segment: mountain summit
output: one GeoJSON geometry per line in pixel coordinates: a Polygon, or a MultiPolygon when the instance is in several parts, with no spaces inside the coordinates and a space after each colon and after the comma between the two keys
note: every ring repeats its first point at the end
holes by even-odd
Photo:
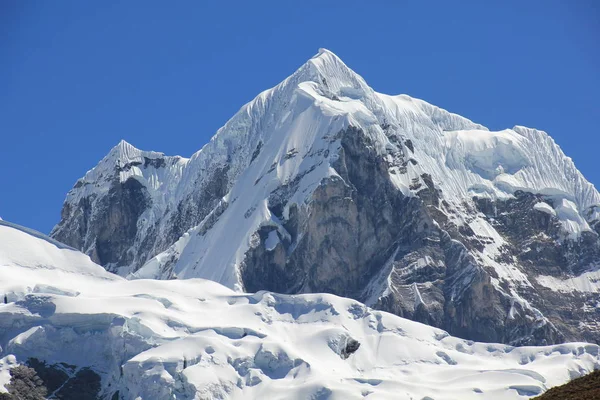
{"type": "Polygon", "coordinates": [[[333,53],[323,49],[289,77],[242,107],[201,150],[188,159],[138,150],[122,141],[100,164],[86,174],[67,195],[60,220],[51,237],[83,251],[110,271],[132,278],[207,278],[238,290],[255,291],[263,289],[284,293],[328,292],[357,299],[371,306],[444,329],[454,335],[475,340],[516,344],[546,344],[572,340],[600,341],[597,306],[600,296],[600,195],[545,132],[518,126],[498,132],[407,95],[391,96],[376,92],[333,53]]]}

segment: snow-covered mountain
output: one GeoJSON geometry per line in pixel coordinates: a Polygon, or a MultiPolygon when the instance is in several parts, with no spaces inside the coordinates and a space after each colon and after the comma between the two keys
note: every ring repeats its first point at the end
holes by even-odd
{"type": "Polygon", "coordinates": [[[0,393],[4,391],[12,368],[23,362],[33,366],[55,398],[118,399],[435,399],[513,399],[526,398],[600,367],[599,345],[574,343],[541,347],[514,347],[502,344],[478,343],[453,337],[441,330],[369,308],[356,301],[327,294],[282,295],[263,291],[252,294],[236,292],[215,282],[199,279],[161,281],[155,280],[128,280],[107,272],[83,254],[38,233],[0,221],[0,294],[7,299],[0,302],[0,393]]]}
{"type": "Polygon", "coordinates": [[[379,309],[444,329],[456,336],[475,340],[516,344],[539,344],[578,340],[600,342],[600,223],[600,195],[547,133],[519,126],[497,132],[412,97],[379,94],[332,53],[323,49],[289,77],[247,104],[200,150],[188,159],[141,151],[122,141],[68,193],[60,222],[50,236],[85,252],[109,270],[131,278],[207,278],[239,291],[269,290],[281,293],[331,293],[356,299],[379,309]]]}

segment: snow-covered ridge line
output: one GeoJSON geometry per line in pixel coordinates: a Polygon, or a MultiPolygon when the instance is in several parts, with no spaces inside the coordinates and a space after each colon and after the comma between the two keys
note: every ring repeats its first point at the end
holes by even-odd
{"type": "MultiPolygon", "coordinates": [[[[593,184],[587,180],[576,167],[573,161],[570,157],[566,156],[560,147],[549,134],[544,131],[517,125],[511,129],[519,134],[529,139],[534,151],[548,156],[550,162],[544,164],[544,159],[540,157],[535,159],[536,163],[534,166],[539,175],[537,179],[548,182],[548,187],[551,187],[551,182],[548,176],[553,176],[548,172],[560,171],[564,176],[569,184],[557,189],[564,189],[564,193],[559,193],[559,196],[564,196],[568,200],[574,201],[578,207],[580,215],[589,208],[600,204],[600,194],[593,184]]],[[[554,195],[551,191],[548,195],[554,195]]]]}
{"type": "MultiPolygon", "coordinates": [[[[530,139],[524,145],[527,151],[523,155],[523,164],[517,166],[513,172],[502,170],[507,175],[498,178],[482,192],[480,185],[470,183],[470,178],[462,178],[460,194],[478,194],[490,194],[503,197],[517,189],[556,196],[563,196],[576,203],[580,214],[589,207],[600,204],[600,196],[594,186],[583,177],[569,158],[546,132],[517,125],[513,128],[498,132],[491,132],[484,126],[419,99],[404,95],[390,96],[374,92],[361,77],[348,67],[333,52],[320,48],[318,53],[288,78],[274,87],[263,92],[241,108],[239,112],[219,130],[207,145],[193,155],[189,167],[184,175],[195,176],[199,170],[209,169],[216,159],[222,163],[231,162],[230,158],[235,155],[241,162],[234,161],[232,166],[237,171],[246,166],[253,144],[270,139],[263,134],[255,135],[251,131],[274,121],[262,121],[265,114],[275,115],[272,105],[273,101],[288,97],[290,90],[294,91],[300,82],[315,82],[322,96],[357,100],[364,104],[373,115],[377,124],[388,123],[390,113],[397,118],[401,125],[408,113],[420,120],[429,119],[428,123],[438,126],[443,133],[464,129],[467,138],[481,147],[483,142],[488,156],[493,156],[495,151],[522,152],[517,146],[504,150],[497,147],[496,135],[506,132],[530,139]],[[518,171],[527,167],[532,167],[525,171],[518,171]],[[246,130],[249,122],[250,129],[246,130]]],[[[435,151],[449,152],[455,146],[464,146],[462,139],[460,143],[450,143],[448,150],[434,147],[435,151]]],[[[511,162],[502,156],[491,161],[502,167],[501,162],[511,162]]],[[[117,147],[125,146],[127,154],[133,152],[130,145],[124,146],[121,142],[117,147]]],[[[445,181],[448,176],[437,176],[440,182],[445,181]]],[[[347,109],[346,113],[353,114],[352,109],[347,109]]],[[[183,186],[178,192],[187,191],[183,186]]],[[[464,154],[459,162],[464,162],[464,154]]],[[[232,177],[236,177],[240,172],[236,172],[232,177]]]]}
{"type": "Polygon", "coordinates": [[[20,291],[28,293],[36,290],[35,286],[31,286],[26,283],[34,276],[38,279],[45,280],[49,287],[42,290],[50,290],[53,285],[59,283],[65,276],[68,283],[72,279],[86,279],[116,281],[124,279],[108,272],[100,266],[92,262],[88,256],[60,242],[29,228],[5,221],[0,221],[0,270],[8,272],[13,265],[20,266],[21,270],[9,279],[4,282],[4,294],[8,294],[9,298],[20,291]]]}
{"type": "Polygon", "coordinates": [[[7,221],[0,218],[0,226],[4,226],[12,228],[23,232],[34,237],[45,241],[55,246],[60,249],[69,250],[79,252],[79,250],[58,241],[40,232],[33,229],[29,228],[7,221]]]}
{"type": "Polygon", "coordinates": [[[122,139],[95,167],[85,173],[83,178],[79,179],[74,188],[67,194],[67,201],[77,203],[80,199],[91,195],[104,193],[108,190],[108,186],[115,179],[115,172],[118,172],[118,178],[121,183],[130,178],[137,179],[151,187],[157,190],[163,185],[166,178],[173,178],[178,179],[177,175],[180,173],[189,160],[179,156],[167,156],[159,152],[140,150],[122,139]]]}

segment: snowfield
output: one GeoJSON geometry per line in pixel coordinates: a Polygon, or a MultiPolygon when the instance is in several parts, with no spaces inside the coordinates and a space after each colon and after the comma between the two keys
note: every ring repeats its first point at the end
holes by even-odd
{"type": "Polygon", "coordinates": [[[109,399],[118,391],[121,399],[516,399],[529,397],[600,367],[598,345],[575,343],[542,347],[514,347],[498,344],[475,343],[450,336],[444,331],[371,309],[353,300],[325,294],[283,295],[266,292],[251,294],[239,293],[214,282],[201,279],[159,281],[140,279],[130,281],[107,272],[82,253],[60,245],[43,235],[0,221],[0,392],[9,379],[8,369],[33,357],[52,363],[64,362],[81,367],[90,367],[102,377],[101,397],[109,399]]]}

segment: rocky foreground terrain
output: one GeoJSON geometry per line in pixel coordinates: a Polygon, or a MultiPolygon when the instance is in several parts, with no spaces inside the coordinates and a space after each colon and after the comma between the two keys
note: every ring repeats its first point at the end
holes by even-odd
{"type": "Polygon", "coordinates": [[[535,398],[537,400],[594,400],[600,398],[600,370],[597,370],[585,376],[573,380],[566,384],[550,389],[542,395],[535,398]]]}

